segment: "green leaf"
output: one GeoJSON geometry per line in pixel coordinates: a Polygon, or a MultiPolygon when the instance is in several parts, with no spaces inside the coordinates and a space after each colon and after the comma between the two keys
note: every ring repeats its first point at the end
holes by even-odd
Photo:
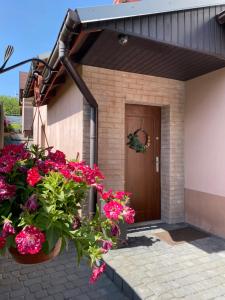
{"type": "Polygon", "coordinates": [[[0,206],[0,216],[4,216],[7,217],[11,210],[11,203],[8,201],[4,201],[0,206]]]}
{"type": "Polygon", "coordinates": [[[5,255],[6,251],[6,247],[3,247],[5,248],[0,249],[0,255],[3,256],[5,255]]]}
{"type": "Polygon", "coordinates": [[[81,244],[79,240],[74,240],[74,242],[77,252],[77,262],[79,266],[81,259],[83,255],[83,249],[81,244]]]}
{"type": "Polygon", "coordinates": [[[57,228],[53,226],[52,226],[47,230],[46,234],[46,238],[48,242],[49,250],[50,252],[53,249],[56,243],[61,236],[61,231],[57,228]]]}
{"type": "Polygon", "coordinates": [[[41,214],[37,215],[37,216],[35,220],[35,225],[39,228],[43,230],[46,230],[49,226],[49,219],[46,215],[42,214],[41,214]]]}
{"type": "Polygon", "coordinates": [[[42,245],[42,250],[45,254],[49,254],[50,253],[49,248],[49,246],[48,241],[45,241],[42,245]]]}
{"type": "Polygon", "coordinates": [[[66,239],[64,238],[66,237],[62,237],[62,242],[60,252],[61,255],[62,253],[67,246],[68,243],[66,239]]]}
{"type": "Polygon", "coordinates": [[[15,239],[14,235],[9,235],[6,240],[6,244],[7,248],[14,247],[15,249],[16,245],[15,243],[15,239]]]}

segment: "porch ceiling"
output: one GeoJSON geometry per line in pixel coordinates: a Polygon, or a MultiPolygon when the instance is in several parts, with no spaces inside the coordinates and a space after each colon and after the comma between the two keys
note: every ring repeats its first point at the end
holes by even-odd
{"type": "Polygon", "coordinates": [[[185,81],[212,71],[225,67],[225,59],[197,51],[195,51],[185,48],[174,46],[164,43],[148,39],[144,39],[136,36],[130,35],[127,44],[123,46],[118,42],[118,32],[107,30],[96,33],[90,33],[86,41],[76,54],[74,57],[77,63],[110,69],[162,77],[185,81]]]}

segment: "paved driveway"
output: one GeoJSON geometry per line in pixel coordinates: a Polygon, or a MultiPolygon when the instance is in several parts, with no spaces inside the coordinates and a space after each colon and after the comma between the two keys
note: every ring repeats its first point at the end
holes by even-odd
{"type": "Polygon", "coordinates": [[[99,299],[103,300],[108,299],[119,300],[123,300],[127,299],[105,274],[100,281],[94,285],[90,286],[88,282],[90,274],[90,272],[86,265],[82,264],[79,269],[75,263],[75,256],[71,248],[70,251],[65,253],[54,260],[50,262],[31,266],[17,264],[12,259],[0,258],[0,300],[10,299],[16,300],[25,299],[30,300],[35,299],[48,300],[75,299],[80,300],[99,299]]]}
{"type": "Polygon", "coordinates": [[[157,300],[162,299],[189,299],[193,300],[220,299],[225,299],[225,240],[212,236],[191,242],[173,246],[169,245],[155,237],[153,233],[162,231],[162,228],[155,226],[138,228],[129,230],[129,246],[123,249],[113,250],[110,256],[106,256],[106,260],[112,269],[109,274],[116,284],[127,294],[129,299],[153,299],[157,300]]]}

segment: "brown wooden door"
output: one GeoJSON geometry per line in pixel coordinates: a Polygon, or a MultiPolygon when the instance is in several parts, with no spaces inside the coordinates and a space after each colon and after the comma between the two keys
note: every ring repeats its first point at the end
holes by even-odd
{"type": "MultiPolygon", "coordinates": [[[[126,143],[128,142],[127,136],[140,128],[144,129],[150,137],[151,145],[145,153],[137,153],[126,144],[126,171],[125,177],[126,179],[126,190],[132,193],[131,200],[131,207],[135,208],[136,214],[135,222],[140,222],[152,220],[156,220],[161,218],[160,181],[160,150],[161,128],[161,108],[159,107],[139,105],[126,105],[126,127],[125,131],[126,137],[126,143]],[[158,158],[158,167],[156,161],[158,158]]],[[[144,134],[139,134],[141,140],[144,141],[144,134]]]]}

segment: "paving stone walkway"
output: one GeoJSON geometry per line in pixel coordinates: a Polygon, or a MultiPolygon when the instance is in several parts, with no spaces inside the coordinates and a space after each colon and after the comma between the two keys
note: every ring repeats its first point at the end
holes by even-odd
{"type": "Polygon", "coordinates": [[[112,251],[110,256],[105,257],[106,262],[112,267],[108,269],[108,274],[118,287],[127,295],[129,299],[149,299],[153,300],[168,299],[188,299],[192,300],[221,299],[225,299],[225,240],[212,236],[194,241],[190,243],[185,243],[173,246],[167,244],[154,236],[154,232],[159,232],[168,227],[160,225],[160,227],[153,225],[139,228],[129,229],[129,243],[128,247],[115,250],[112,251]]]}
{"type": "Polygon", "coordinates": [[[84,263],[78,268],[75,263],[74,251],[71,248],[69,251],[58,257],[54,260],[50,262],[31,266],[17,264],[10,258],[0,258],[0,300],[19,300],[23,299],[30,300],[36,299],[45,300],[71,300],[69,299],[84,300],[98,299],[103,300],[107,299],[118,300],[123,300],[128,299],[121,292],[115,284],[105,275],[94,285],[90,286],[89,282],[90,271],[84,263]]]}

